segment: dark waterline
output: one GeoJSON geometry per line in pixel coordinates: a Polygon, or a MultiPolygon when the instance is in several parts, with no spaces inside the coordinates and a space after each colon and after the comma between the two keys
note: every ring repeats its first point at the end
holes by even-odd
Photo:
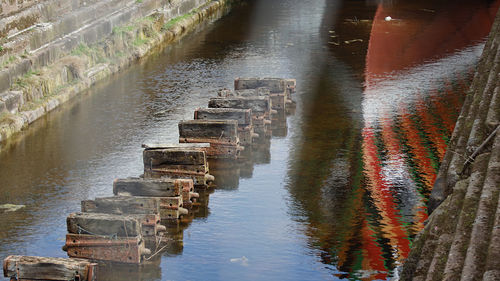
{"type": "Polygon", "coordinates": [[[0,258],[13,254],[65,257],[62,247],[66,231],[65,216],[80,209],[80,200],[112,195],[112,180],[118,177],[136,176],[142,173],[141,142],[177,142],[177,122],[182,119],[191,119],[195,107],[205,107],[218,88],[231,87],[236,76],[289,77],[297,79],[297,111],[287,119],[287,132],[272,138],[269,148],[255,152],[253,163],[246,167],[214,170],[219,184],[208,204],[187,227],[180,229],[179,241],[158,260],[142,268],[113,266],[104,269],[105,280],[325,280],[345,277],[364,280],[387,279],[407,254],[412,239],[426,218],[425,203],[459,109],[468,80],[499,1],[483,1],[476,4],[426,1],[419,3],[382,6],[365,1],[261,1],[247,2],[220,19],[143,62],[99,85],[40,120],[7,145],[0,155],[0,202],[27,205],[19,211],[3,213],[0,219],[0,258]],[[434,44],[447,48],[422,53],[406,45],[397,28],[397,24],[413,31],[408,39],[437,40],[428,30],[444,26],[456,32],[461,41],[451,38],[434,44]],[[413,58],[390,61],[391,54],[413,58]],[[399,21],[383,22],[387,13],[399,21]],[[443,20],[468,24],[443,25],[443,20]],[[386,31],[396,35],[392,38],[384,38],[386,31]],[[478,21],[479,16],[486,16],[488,20],[478,21]],[[446,9],[457,11],[452,17],[446,9]]]}

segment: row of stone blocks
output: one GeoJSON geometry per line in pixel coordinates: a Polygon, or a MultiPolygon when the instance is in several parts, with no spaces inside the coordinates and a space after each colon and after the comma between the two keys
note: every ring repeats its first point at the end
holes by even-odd
{"type": "Polygon", "coordinates": [[[81,212],[72,213],[67,218],[67,229],[66,242],[63,248],[71,259],[18,256],[9,256],[4,261],[4,275],[13,279],[34,280],[40,279],[49,280],[95,280],[97,265],[91,261],[107,261],[134,264],[138,264],[156,255],[151,249],[163,249],[168,240],[165,233],[166,228],[162,223],[174,223],[191,211],[199,195],[194,187],[206,189],[215,179],[209,172],[207,158],[236,160],[244,147],[250,149],[254,139],[270,137],[272,115],[292,104],[290,95],[295,89],[295,81],[282,79],[236,79],[234,93],[225,89],[219,97],[210,100],[208,109],[195,109],[194,120],[179,122],[179,144],[169,145],[143,144],[144,173],[142,177],[115,180],[113,184],[114,196],[81,201],[81,212]],[[249,89],[250,81],[261,81],[254,89],[249,89]]]}

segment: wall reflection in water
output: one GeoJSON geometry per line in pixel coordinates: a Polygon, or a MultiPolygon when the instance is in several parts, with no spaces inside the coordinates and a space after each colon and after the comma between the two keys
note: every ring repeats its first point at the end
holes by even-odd
{"type": "MultiPolygon", "coordinates": [[[[312,108],[308,128],[304,128],[305,141],[299,159],[307,164],[291,164],[292,170],[299,174],[288,187],[297,196],[309,199],[297,199],[298,207],[303,208],[309,224],[308,230],[313,246],[322,249],[321,258],[324,263],[334,265],[336,269],[333,274],[338,277],[365,280],[387,279],[395,274],[394,269],[408,256],[413,238],[423,226],[427,217],[426,204],[469,84],[474,73],[474,68],[499,5],[500,1],[464,2],[429,1],[408,3],[402,1],[395,4],[377,6],[368,38],[358,33],[359,42],[368,39],[364,73],[364,85],[360,128],[361,134],[357,134],[355,117],[348,121],[337,103],[324,98],[312,108]],[[321,132],[316,126],[328,131],[329,136],[321,132]],[[387,15],[392,17],[391,21],[386,20],[387,15]]],[[[369,20],[353,19],[360,11],[352,8],[352,14],[342,14],[344,22],[329,23],[329,41],[333,41],[331,48],[336,57],[342,57],[351,46],[341,46],[347,33],[343,28],[348,21],[349,27],[365,25],[369,20]]],[[[327,78],[319,78],[325,83],[330,83],[327,78]]],[[[333,83],[330,88],[340,87],[333,83]]]]}

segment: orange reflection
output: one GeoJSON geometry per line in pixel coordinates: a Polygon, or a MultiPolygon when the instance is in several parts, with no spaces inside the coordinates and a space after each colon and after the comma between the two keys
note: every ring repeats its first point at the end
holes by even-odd
{"type": "Polygon", "coordinates": [[[472,70],[481,50],[483,40],[487,35],[500,4],[498,0],[488,4],[469,1],[450,4],[441,7],[438,3],[431,9],[425,9],[418,3],[407,4],[403,7],[397,5],[386,7],[379,5],[373,23],[366,59],[363,111],[364,125],[362,133],[363,140],[362,153],[366,188],[380,220],[374,222],[366,220],[361,231],[364,240],[361,246],[364,258],[361,269],[377,271],[377,277],[371,275],[369,280],[388,278],[379,274],[388,268],[374,259],[382,259],[382,246],[377,241],[388,240],[396,265],[408,256],[412,237],[422,228],[427,217],[426,202],[435,180],[440,162],[444,154],[472,74],[472,70]],[[393,20],[385,20],[388,15],[393,20]],[[373,231],[377,226],[380,231],[373,231]]]}

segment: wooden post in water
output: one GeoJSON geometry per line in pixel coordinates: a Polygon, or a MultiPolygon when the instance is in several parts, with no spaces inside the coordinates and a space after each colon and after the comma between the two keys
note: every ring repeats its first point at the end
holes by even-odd
{"type": "Polygon", "coordinates": [[[10,280],[22,280],[26,281],[45,280],[69,280],[92,281],[96,281],[97,264],[84,259],[52,258],[48,257],[26,256],[12,255],[5,258],[3,262],[3,267],[4,277],[10,278],[10,280]]]}
{"type": "Polygon", "coordinates": [[[254,131],[252,119],[252,113],[251,109],[218,108],[197,108],[194,113],[194,120],[238,120],[238,137],[241,145],[247,146],[252,144],[253,138],[259,137],[254,131]]]}
{"type": "Polygon", "coordinates": [[[188,120],[179,122],[179,142],[184,143],[210,143],[210,147],[205,150],[208,158],[221,159],[237,159],[241,150],[244,148],[240,146],[238,134],[238,120],[199,120],[188,120]]]}
{"type": "Polygon", "coordinates": [[[210,108],[227,108],[248,109],[252,109],[252,120],[254,127],[255,132],[261,136],[270,136],[271,134],[270,126],[271,122],[270,116],[271,112],[271,101],[269,97],[263,96],[257,96],[253,97],[240,97],[218,98],[210,98],[208,106],[210,108]]]}
{"type": "Polygon", "coordinates": [[[145,256],[151,254],[151,251],[145,247],[143,236],[142,222],[135,215],[116,215],[97,213],[72,213],[67,218],[67,226],[68,232],[64,249],[70,257],[93,259],[129,263],[140,263],[145,256]]]}
{"type": "Polygon", "coordinates": [[[195,186],[206,188],[214,179],[209,173],[205,149],[209,148],[210,144],[200,143],[202,144],[144,144],[143,158],[144,166],[144,178],[157,178],[166,177],[176,179],[183,179],[185,178],[192,179],[195,186]]]}

